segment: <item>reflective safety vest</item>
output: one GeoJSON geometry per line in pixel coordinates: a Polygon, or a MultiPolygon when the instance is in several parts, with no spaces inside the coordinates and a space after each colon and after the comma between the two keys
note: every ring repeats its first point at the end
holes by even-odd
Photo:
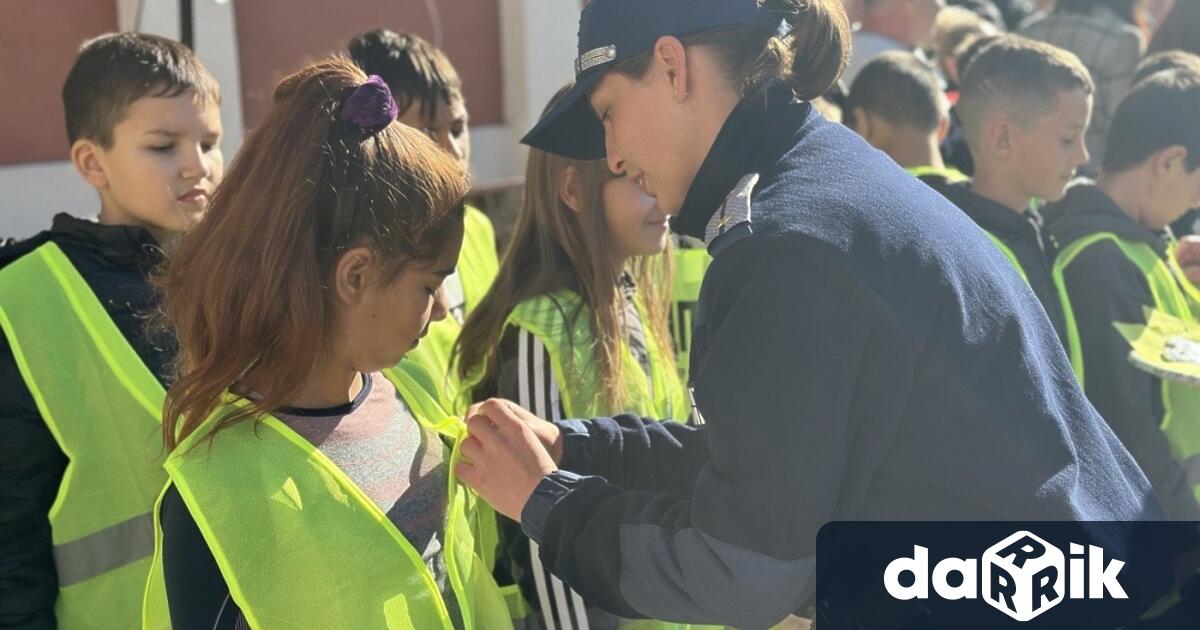
{"type": "MultiPolygon", "coordinates": [[[[1150,245],[1123,239],[1112,233],[1103,232],[1093,234],[1073,242],[1061,251],[1054,265],[1053,277],[1060,294],[1067,317],[1068,336],[1073,366],[1081,385],[1085,384],[1082,344],[1064,278],[1065,269],[1089,246],[1105,241],[1111,241],[1144,276],[1150,289],[1152,303],[1147,306],[1189,323],[1197,324],[1200,305],[1200,293],[1184,276],[1175,259],[1173,245],[1168,249],[1166,260],[1160,257],[1150,245]]],[[[1200,389],[1162,378],[1160,383],[1164,412],[1160,428],[1166,435],[1173,455],[1184,467],[1195,495],[1200,501],[1200,389]]]]}
{"type": "MultiPolygon", "coordinates": [[[[210,431],[221,418],[247,404],[246,400],[227,395],[221,406],[166,459],[165,467],[208,544],[234,599],[254,630],[350,629],[361,630],[452,630],[456,625],[422,556],[354,482],[314,446],[274,417],[238,423],[216,433],[209,443],[210,431]]],[[[443,544],[449,579],[467,630],[511,629],[503,596],[477,554],[471,525],[477,497],[457,481],[450,470],[443,544]]],[[[412,363],[384,372],[420,423],[454,444],[450,467],[456,466],[460,456],[457,444],[466,432],[460,419],[448,416],[427,389],[434,382],[412,363]]],[[[167,610],[161,563],[162,535],[155,508],[156,536],[154,569],[146,588],[145,627],[157,627],[167,610]]]]}
{"type": "MultiPolygon", "coordinates": [[[[622,410],[609,407],[599,382],[599,373],[593,351],[594,338],[590,326],[589,313],[575,292],[561,291],[550,295],[537,297],[520,303],[509,316],[507,324],[521,327],[538,337],[548,351],[566,417],[583,418],[629,412],[658,419],[685,421],[691,410],[676,366],[662,360],[656,337],[648,325],[644,325],[651,374],[647,375],[625,342],[621,344],[620,355],[622,375],[630,400],[622,410]],[[574,315],[574,321],[566,321],[569,315],[574,315]]],[[[653,620],[622,620],[618,626],[625,630],[676,630],[699,629],[706,626],[672,623],[653,620]]],[[[514,619],[525,619],[530,613],[530,607],[523,599],[517,585],[503,589],[514,619]]],[[[649,323],[639,299],[636,304],[643,323],[649,323]]],[[[707,257],[706,250],[691,250],[701,252],[707,257]]]]}
{"type": "MultiPolygon", "coordinates": [[[[466,314],[470,313],[480,302],[489,290],[498,272],[499,266],[493,226],[485,213],[467,205],[464,217],[464,239],[456,270],[456,274],[462,286],[466,314]]],[[[454,411],[465,411],[463,401],[456,398],[459,391],[458,380],[449,370],[452,350],[461,330],[462,322],[449,315],[445,320],[431,323],[427,334],[416,347],[406,354],[405,360],[417,363],[434,379],[438,386],[435,390],[438,399],[446,409],[454,411]]]]}
{"type": "Polygon", "coordinates": [[[55,609],[59,628],[136,627],[153,545],[152,505],[167,479],[161,467],[163,452],[160,417],[165,391],[114,323],[94,293],[56,244],[46,243],[0,271],[0,323],[21,374],[36,403],[41,416],[68,462],[49,516],[59,588],[55,609]]]}
{"type": "MultiPolygon", "coordinates": [[[[986,236],[990,239],[1003,256],[1011,263],[1025,283],[1029,284],[1028,276],[1012,249],[992,233],[985,231],[986,236]]],[[[1077,371],[1082,369],[1082,361],[1081,350],[1078,344],[1068,344],[1066,350],[1070,356],[1072,365],[1077,366],[1077,371]]],[[[1063,303],[1064,317],[1068,332],[1075,328],[1074,313],[1063,303]]]]}
{"type": "Polygon", "coordinates": [[[997,248],[1010,262],[1015,268],[1023,280],[1028,284],[1028,275],[1021,265],[1017,257],[1010,247],[997,237],[990,232],[984,232],[997,248]]]}
{"type": "Polygon", "coordinates": [[[464,239],[458,265],[456,270],[462,283],[467,315],[483,300],[499,271],[499,263],[493,226],[486,214],[471,206],[467,206],[464,217],[464,239]]]}
{"type": "Polygon", "coordinates": [[[695,309],[698,302],[704,276],[712,259],[706,248],[676,248],[673,252],[673,286],[670,325],[680,377],[684,384],[688,382],[690,366],[690,355],[695,317],[695,309]]]}
{"type": "Polygon", "coordinates": [[[957,169],[950,167],[919,166],[907,168],[907,172],[917,178],[930,177],[941,177],[951,184],[964,182],[969,180],[970,178],[957,169]]]}
{"type": "MultiPolygon", "coordinates": [[[[558,384],[564,413],[571,418],[583,418],[628,412],[658,419],[686,420],[690,412],[686,394],[675,365],[662,360],[657,340],[650,326],[643,324],[651,374],[646,373],[624,340],[620,345],[619,359],[625,387],[629,397],[624,409],[614,409],[609,406],[601,386],[599,372],[593,350],[595,341],[590,325],[590,314],[577,295],[569,290],[525,300],[514,308],[506,323],[524,328],[542,341],[551,359],[551,366],[558,384]]],[[[649,323],[639,299],[635,299],[642,323],[649,323]]]]}

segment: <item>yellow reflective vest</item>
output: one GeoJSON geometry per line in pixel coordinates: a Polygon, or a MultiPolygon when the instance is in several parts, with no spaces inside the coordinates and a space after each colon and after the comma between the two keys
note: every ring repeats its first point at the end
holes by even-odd
{"type": "MultiPolygon", "coordinates": [[[[1053,274],[1067,317],[1068,339],[1071,350],[1072,365],[1082,386],[1086,383],[1081,339],[1064,278],[1066,268],[1088,247],[1104,241],[1113,242],[1145,278],[1151,292],[1152,303],[1147,306],[1194,325],[1200,318],[1200,294],[1183,275],[1174,257],[1174,247],[1169,248],[1165,259],[1160,257],[1150,245],[1121,238],[1114,233],[1100,232],[1078,239],[1062,249],[1054,265],[1053,274]]],[[[1186,470],[1194,494],[1200,501],[1200,388],[1162,378],[1160,384],[1164,413],[1160,428],[1166,435],[1173,454],[1186,470]]]]}
{"type": "Polygon", "coordinates": [[[685,383],[689,381],[690,361],[690,353],[692,344],[695,309],[699,299],[703,278],[712,259],[706,248],[686,248],[681,247],[673,249],[673,283],[671,313],[671,332],[681,380],[685,383]]]}
{"type": "MultiPolygon", "coordinates": [[[[208,544],[239,608],[255,630],[324,630],[334,628],[405,630],[451,630],[459,624],[452,620],[437,585],[418,552],[353,481],[305,439],[271,416],[236,424],[209,436],[214,423],[247,402],[229,395],[220,407],[166,459],[165,468],[208,544]]],[[[444,543],[449,579],[462,615],[462,626],[470,630],[511,629],[504,598],[477,553],[472,526],[477,499],[450,471],[444,543]]],[[[420,423],[454,444],[450,467],[457,464],[464,426],[458,418],[447,415],[428,389],[434,383],[417,365],[409,363],[385,372],[420,423]]],[[[145,628],[159,627],[167,609],[161,562],[162,530],[156,525],[155,564],[146,588],[145,628]]]]}
{"type": "Polygon", "coordinates": [[[19,370],[44,420],[69,462],[49,514],[60,591],[55,606],[58,628],[134,628],[140,619],[141,595],[149,569],[153,545],[152,507],[167,478],[162,468],[161,409],[166,392],[119,330],[82,277],[55,243],[47,243],[0,271],[0,325],[12,349],[19,370]]]}
{"type": "MultiPolygon", "coordinates": [[[[664,360],[659,350],[658,340],[649,326],[643,326],[651,372],[647,374],[626,343],[622,343],[619,355],[624,384],[630,400],[623,409],[613,409],[607,402],[600,385],[596,360],[593,353],[594,339],[590,326],[590,315],[577,293],[562,291],[550,295],[540,296],[520,303],[509,316],[507,325],[523,328],[541,340],[549,355],[565,415],[571,418],[583,418],[627,412],[658,419],[685,421],[690,413],[690,405],[676,365],[664,360]],[[563,314],[576,314],[569,321],[563,314]]],[[[624,630],[698,630],[707,626],[673,623],[654,620],[621,620],[618,626],[624,630]]],[[[503,589],[514,619],[524,619],[531,610],[514,584],[503,589]]],[[[705,257],[695,256],[697,274],[691,276],[701,278],[707,265],[707,250],[691,250],[705,257]]],[[[639,299],[636,304],[643,323],[649,322],[639,299]]],[[[694,288],[698,296],[698,280],[694,288]]]]}

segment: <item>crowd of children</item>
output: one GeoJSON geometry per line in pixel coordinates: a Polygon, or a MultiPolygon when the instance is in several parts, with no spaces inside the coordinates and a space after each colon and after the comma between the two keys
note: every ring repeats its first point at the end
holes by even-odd
{"type": "MultiPolygon", "coordinates": [[[[464,202],[469,192],[470,119],[459,75],[444,53],[415,35],[379,30],[355,36],[347,50],[281,80],[269,111],[226,168],[220,150],[219,87],[197,57],[180,43],[147,34],[113,33],[85,42],[62,88],[71,162],[99,197],[99,207],[56,216],[48,231],[0,249],[0,628],[540,628],[549,629],[702,627],[628,617],[669,617],[719,623],[756,616],[710,611],[737,589],[673,607],[593,588],[611,567],[582,572],[561,549],[541,550],[542,527],[495,512],[451,471],[477,442],[478,402],[504,398],[577,437],[564,460],[561,435],[549,455],[624,488],[678,495],[695,483],[734,484],[693,470],[667,472],[645,449],[638,466],[659,480],[622,478],[622,466],[581,458],[580,434],[647,449],[659,440],[698,449],[693,430],[736,404],[712,395],[712,383],[743,382],[750,396],[775,395],[761,370],[699,374],[692,347],[694,323],[705,353],[748,365],[758,350],[723,343],[716,323],[694,320],[709,256],[730,249],[750,269],[780,261],[831,275],[809,289],[842,292],[876,270],[850,269],[763,239],[761,262],[732,245],[750,236],[750,197],[758,180],[736,169],[769,146],[779,161],[799,160],[782,141],[819,142],[831,174],[866,164],[884,177],[858,179],[794,203],[882,206],[906,191],[937,205],[881,207],[857,225],[881,251],[897,248],[888,212],[921,214],[963,242],[945,246],[978,266],[987,295],[1014,302],[994,311],[1019,327],[994,336],[1010,348],[985,356],[1040,372],[1013,376],[1009,394],[1036,380],[1052,393],[1034,403],[1048,424],[1060,404],[1066,434],[1080,388],[1120,443],[1104,458],[1116,478],[1139,466],[1168,519],[1200,522],[1200,390],[1134,368],[1118,324],[1144,324],[1152,311],[1200,322],[1200,239],[1177,239],[1171,228],[1200,203],[1200,55],[1173,49],[1142,58],[1138,29],[1133,64],[1101,77],[1073,53],[938,0],[867,1],[841,98],[830,86],[846,62],[840,5],[826,1],[792,12],[796,30],[828,28],[833,44],[789,52],[758,22],[720,41],[703,32],[612,71],[628,82],[672,66],[691,46],[722,49],[724,71],[747,73],[738,95],[761,94],[762,110],[733,109],[708,161],[696,160],[679,197],[649,164],[674,159],[659,147],[620,158],[610,152],[617,133],[597,106],[611,148],[606,161],[589,146],[563,147],[540,126],[531,137],[522,206],[502,257],[487,215],[464,202]],[[859,139],[792,102],[795,94],[828,100],[859,139]],[[828,62],[804,76],[808,90],[782,89],[779,78],[800,75],[801,52],[828,62]],[[568,420],[622,414],[673,422],[647,428],[629,416],[589,430],[568,420]],[[708,201],[721,212],[712,222],[689,209],[708,201]]],[[[910,351],[896,340],[833,338],[805,331],[827,365],[786,374],[817,411],[894,403],[818,386],[813,375],[848,367],[828,356],[910,351]]],[[[741,293],[771,292],[767,284],[737,280],[730,261],[707,298],[728,309],[726,327],[752,329],[761,313],[736,310],[741,293]]],[[[1195,617],[1200,588],[1193,577],[1146,627],[1195,617]]],[[[796,299],[785,305],[872,330],[892,324],[796,299]]],[[[1025,34],[1057,33],[1052,23],[1086,12],[1061,0],[1059,11],[1027,21],[1025,34]]],[[[811,251],[833,251],[842,227],[799,215],[787,220],[816,222],[811,251]]],[[[578,109],[566,87],[545,108],[546,122],[578,109]]],[[[1056,517],[1085,512],[1027,509],[1014,501],[1011,516],[1056,517]]],[[[811,460],[880,453],[812,448],[811,460]]],[[[1006,515],[1000,506],[946,512],[967,518],[1006,515]]],[[[725,94],[697,78],[691,99],[725,94]]],[[[812,346],[781,338],[779,350],[804,354],[812,346]]],[[[721,463],[740,472],[772,463],[765,460],[721,463]]],[[[655,505],[628,503],[625,514],[656,512],[655,505]]],[[[768,315],[762,333],[794,323],[768,315]]],[[[865,289],[846,300],[887,301],[865,289]]],[[[682,521],[685,507],[655,518],[682,521]]]]}

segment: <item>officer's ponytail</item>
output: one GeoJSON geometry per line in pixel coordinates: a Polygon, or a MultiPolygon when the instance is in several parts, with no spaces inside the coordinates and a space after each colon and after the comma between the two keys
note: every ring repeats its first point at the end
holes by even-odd
{"type": "Polygon", "coordinates": [[[787,78],[800,98],[810,100],[823,95],[834,85],[847,65],[850,51],[850,26],[841,0],[766,0],[765,7],[782,11],[789,15],[787,20],[793,28],[787,38],[791,68],[787,78]]]}
{"type": "MultiPolygon", "coordinates": [[[[780,34],[767,34],[758,29],[747,27],[724,28],[682,36],[680,41],[687,47],[702,47],[711,52],[731,82],[743,96],[756,91],[767,84],[782,81],[789,83],[799,98],[811,100],[824,95],[836,82],[848,62],[851,38],[850,26],[841,0],[763,0],[763,8],[781,13],[789,27],[780,34]]],[[[643,78],[650,67],[651,54],[647,52],[619,62],[611,70],[638,79],[643,78]]]]}

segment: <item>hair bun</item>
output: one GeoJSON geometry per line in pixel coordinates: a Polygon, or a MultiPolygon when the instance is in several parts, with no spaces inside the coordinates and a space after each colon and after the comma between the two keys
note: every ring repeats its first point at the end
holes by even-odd
{"type": "Polygon", "coordinates": [[[379,131],[395,121],[398,115],[398,107],[386,82],[379,75],[371,75],[366,82],[356,87],[346,98],[340,107],[340,118],[344,121],[355,125],[369,133],[379,131]]]}

